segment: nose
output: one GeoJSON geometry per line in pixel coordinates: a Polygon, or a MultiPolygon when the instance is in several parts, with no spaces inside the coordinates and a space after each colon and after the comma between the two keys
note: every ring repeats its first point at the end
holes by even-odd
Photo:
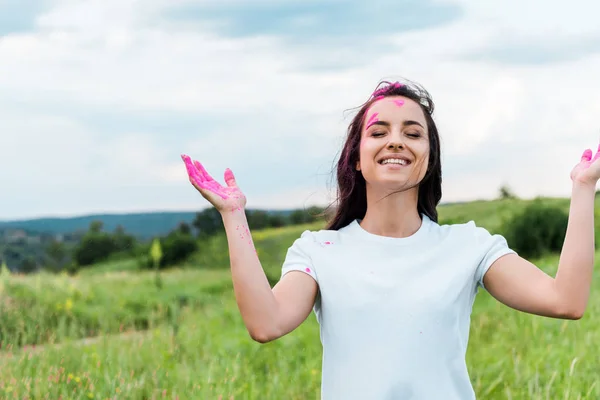
{"type": "Polygon", "coordinates": [[[390,140],[387,147],[389,150],[402,149],[404,148],[404,145],[400,135],[393,135],[390,139],[390,140]]]}

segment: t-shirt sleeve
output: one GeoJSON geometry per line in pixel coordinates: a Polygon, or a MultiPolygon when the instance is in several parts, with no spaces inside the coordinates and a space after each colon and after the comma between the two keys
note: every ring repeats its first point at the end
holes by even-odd
{"type": "Polygon", "coordinates": [[[496,234],[490,234],[489,231],[484,228],[475,226],[474,222],[470,222],[475,230],[475,241],[477,246],[480,250],[480,257],[478,265],[475,272],[475,280],[477,285],[485,289],[483,282],[483,278],[493,263],[501,257],[508,254],[516,254],[516,252],[509,247],[507,241],[502,235],[496,234]]]}
{"type": "Polygon", "coordinates": [[[315,270],[311,256],[311,248],[314,246],[315,242],[313,235],[310,231],[306,230],[301,234],[300,238],[295,240],[291,247],[289,247],[283,264],[281,278],[287,273],[291,271],[299,271],[310,275],[318,284],[317,272],[315,270]]]}

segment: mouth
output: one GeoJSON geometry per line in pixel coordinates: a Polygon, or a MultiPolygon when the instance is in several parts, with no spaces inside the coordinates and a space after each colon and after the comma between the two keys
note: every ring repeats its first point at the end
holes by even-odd
{"type": "Polygon", "coordinates": [[[385,158],[377,162],[381,165],[386,165],[403,166],[407,166],[411,164],[410,160],[404,157],[395,157],[391,158],[385,158]]]}

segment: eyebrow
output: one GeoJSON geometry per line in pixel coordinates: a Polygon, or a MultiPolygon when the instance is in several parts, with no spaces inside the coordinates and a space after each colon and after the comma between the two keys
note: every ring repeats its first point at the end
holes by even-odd
{"type": "MultiPolygon", "coordinates": [[[[419,122],[414,120],[408,120],[403,122],[403,127],[411,126],[413,125],[417,125],[424,129],[425,129],[423,125],[419,122]]],[[[385,121],[375,121],[377,122],[372,122],[369,127],[375,125],[380,125],[388,127],[392,126],[389,122],[385,121]]]]}

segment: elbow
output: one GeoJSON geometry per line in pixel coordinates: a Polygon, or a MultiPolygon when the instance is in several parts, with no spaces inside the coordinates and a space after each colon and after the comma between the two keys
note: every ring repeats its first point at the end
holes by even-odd
{"type": "Polygon", "coordinates": [[[583,318],[585,311],[584,309],[574,309],[567,313],[564,317],[565,319],[574,320],[579,320],[582,318],[583,318]]]}
{"type": "Polygon", "coordinates": [[[264,329],[249,329],[248,332],[253,341],[263,344],[265,344],[275,340],[280,336],[275,333],[264,329]]]}
{"type": "Polygon", "coordinates": [[[563,308],[558,312],[557,313],[557,317],[568,320],[578,320],[582,319],[585,313],[585,306],[577,306],[575,307],[563,308]]]}

